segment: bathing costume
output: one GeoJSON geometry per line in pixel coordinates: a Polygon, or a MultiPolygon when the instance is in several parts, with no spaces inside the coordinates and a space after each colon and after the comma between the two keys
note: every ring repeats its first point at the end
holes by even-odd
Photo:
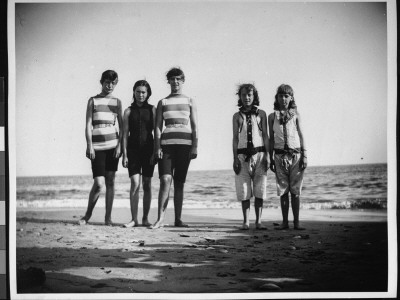
{"type": "Polygon", "coordinates": [[[120,105],[120,100],[112,96],[105,97],[98,95],[92,98],[93,102],[92,113],[92,124],[93,128],[92,133],[92,142],[94,150],[106,150],[115,148],[118,144],[119,140],[119,135],[117,127],[115,125],[118,113],[118,109],[120,105]]]}

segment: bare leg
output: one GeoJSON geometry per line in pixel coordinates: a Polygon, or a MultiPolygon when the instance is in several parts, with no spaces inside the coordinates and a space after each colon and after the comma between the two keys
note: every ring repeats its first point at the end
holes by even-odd
{"type": "Polygon", "coordinates": [[[156,222],[150,227],[154,229],[158,228],[163,227],[163,225],[165,214],[167,207],[169,198],[169,194],[172,181],[172,176],[168,174],[161,176],[160,181],[160,187],[158,199],[158,218],[156,222]]]}
{"type": "Polygon", "coordinates": [[[130,222],[124,225],[124,226],[128,228],[133,227],[138,225],[138,208],[139,196],[140,178],[140,174],[135,174],[130,177],[131,184],[130,189],[130,204],[131,214],[132,218],[130,222]]]}
{"type": "Polygon", "coordinates": [[[285,194],[280,197],[280,198],[283,221],[280,227],[276,228],[279,230],[287,229],[289,228],[288,223],[289,203],[289,197],[288,193],[285,194]]]}
{"type": "Polygon", "coordinates": [[[142,177],[143,179],[143,211],[142,224],[145,226],[149,226],[151,225],[149,221],[148,220],[148,216],[150,211],[152,196],[151,182],[152,178],[150,177],[142,177]]]}
{"type": "Polygon", "coordinates": [[[266,228],[266,227],[262,225],[261,219],[263,207],[263,199],[259,198],[255,198],[255,206],[256,222],[255,220],[256,229],[260,229],[265,230],[266,228]]]}
{"type": "Polygon", "coordinates": [[[241,202],[243,215],[243,224],[241,228],[239,229],[244,230],[249,230],[250,226],[249,221],[250,203],[250,199],[246,200],[244,200],[241,202]]]}
{"type": "Polygon", "coordinates": [[[305,228],[299,226],[299,218],[300,200],[300,196],[295,194],[291,194],[291,200],[292,210],[294,218],[294,229],[299,230],[304,230],[305,228]]]}
{"type": "Polygon", "coordinates": [[[84,225],[88,222],[92,215],[93,210],[97,202],[104,185],[104,177],[100,176],[101,177],[95,177],[94,180],[93,185],[90,192],[88,202],[87,210],[84,217],[79,220],[79,225],[84,225]]]}
{"type": "Polygon", "coordinates": [[[112,210],[113,203],[115,190],[114,184],[115,182],[115,172],[113,171],[107,171],[106,174],[105,179],[106,191],[106,195],[105,199],[106,205],[105,224],[109,226],[112,226],[111,214],[112,210]]]}
{"type": "Polygon", "coordinates": [[[180,227],[188,227],[188,225],[182,222],[181,218],[182,216],[182,210],[184,194],[184,184],[183,182],[179,182],[174,180],[174,201],[175,221],[175,226],[180,227]]]}

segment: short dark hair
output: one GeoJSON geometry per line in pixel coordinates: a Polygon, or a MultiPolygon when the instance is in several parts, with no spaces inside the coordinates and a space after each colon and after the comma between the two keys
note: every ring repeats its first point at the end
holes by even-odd
{"type": "Polygon", "coordinates": [[[113,81],[117,79],[118,79],[118,75],[117,72],[116,72],[112,70],[107,70],[103,72],[100,80],[100,83],[103,84],[105,80],[109,80],[113,81]]]}
{"type": "Polygon", "coordinates": [[[293,89],[290,85],[286,84],[281,84],[277,89],[277,91],[275,97],[274,106],[274,110],[278,110],[280,109],[278,101],[278,94],[289,94],[293,98],[290,102],[288,107],[289,109],[294,108],[295,110],[297,106],[296,105],[294,97],[294,93],[293,89]]]}
{"type": "Polygon", "coordinates": [[[146,103],[152,94],[151,88],[149,83],[145,80],[138,80],[140,81],[136,81],[133,87],[133,97],[134,101],[136,101],[135,96],[135,89],[140,86],[142,86],[146,87],[147,91],[147,94],[146,103]]]}
{"type": "Polygon", "coordinates": [[[245,83],[247,84],[241,84],[238,88],[238,90],[236,94],[237,95],[239,96],[238,103],[237,105],[242,108],[243,104],[240,98],[241,92],[244,89],[248,91],[252,90],[254,95],[253,104],[251,105],[259,106],[259,99],[258,92],[254,85],[249,83],[245,83]]]}
{"type": "Polygon", "coordinates": [[[180,76],[181,76],[184,82],[185,80],[185,76],[183,71],[178,67],[173,67],[175,68],[171,68],[166,74],[167,82],[171,77],[180,76]]]}

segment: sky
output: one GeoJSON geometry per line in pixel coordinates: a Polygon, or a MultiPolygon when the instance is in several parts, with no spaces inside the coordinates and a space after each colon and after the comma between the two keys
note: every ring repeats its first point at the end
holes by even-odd
{"type": "MultiPolygon", "coordinates": [[[[119,82],[113,94],[122,100],[123,110],[132,102],[132,87],[136,80],[145,79],[150,83],[153,93],[149,101],[154,106],[171,91],[164,75],[170,68],[180,66],[185,73],[184,94],[194,98],[198,107],[199,135],[198,158],[191,163],[190,170],[231,169],[233,161],[232,148],[232,116],[237,110],[237,88],[240,83],[254,83],[260,96],[260,108],[272,114],[275,90],[282,83],[291,84],[302,121],[309,166],[388,162],[388,38],[387,7],[385,2],[329,2],[209,1],[111,2],[93,3],[58,3],[54,2],[15,3],[15,45],[15,108],[15,145],[16,176],[42,176],[91,174],[90,161],[86,158],[85,117],[87,100],[101,91],[100,78],[103,71],[113,69],[119,73],[119,82]]],[[[120,163],[119,172],[127,172],[120,163]]]]}

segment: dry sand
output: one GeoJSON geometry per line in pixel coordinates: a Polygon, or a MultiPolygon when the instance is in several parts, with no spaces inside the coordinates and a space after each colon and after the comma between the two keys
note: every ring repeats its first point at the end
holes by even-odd
{"type": "MultiPolygon", "coordinates": [[[[129,209],[115,208],[113,212],[114,227],[103,226],[104,208],[96,208],[90,224],[81,227],[76,223],[85,211],[81,209],[18,209],[17,216],[16,248],[17,266],[22,271],[34,266],[45,271],[46,281],[41,285],[35,285],[26,273],[19,272],[17,293],[173,293],[277,293],[306,292],[386,292],[388,281],[388,243],[386,213],[337,210],[322,211],[308,210],[301,211],[301,218],[305,231],[286,230],[280,231],[274,229],[281,219],[279,209],[264,209],[263,220],[269,230],[255,230],[253,223],[249,231],[238,230],[241,223],[241,211],[236,209],[183,209],[183,220],[191,226],[187,228],[173,228],[173,209],[168,210],[166,223],[171,224],[155,231],[144,227],[123,228],[122,224],[129,221],[129,209]]],[[[156,221],[156,209],[151,210],[150,221],[156,221]]]]}

